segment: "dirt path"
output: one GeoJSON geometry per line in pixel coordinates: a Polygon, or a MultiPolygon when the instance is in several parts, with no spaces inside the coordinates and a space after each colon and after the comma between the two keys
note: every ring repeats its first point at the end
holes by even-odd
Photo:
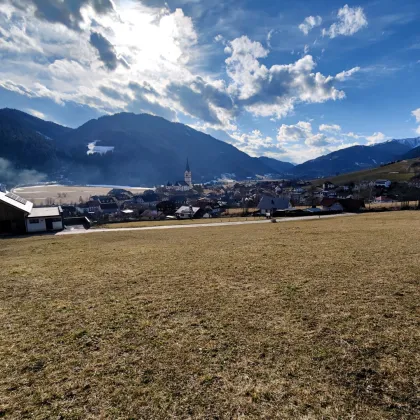
{"type": "MultiPolygon", "coordinates": [[[[93,233],[115,232],[136,231],[151,230],[174,229],[190,228],[211,227],[230,226],[254,224],[272,223],[270,220],[261,220],[257,221],[231,222],[210,223],[190,224],[179,225],[157,226],[130,228],[103,229],[75,230],[66,230],[56,233],[56,235],[86,234],[93,233]]],[[[355,216],[357,214],[351,213],[346,213],[340,214],[318,216],[292,217],[276,219],[280,224],[282,222],[314,220],[339,217],[355,216]]]]}

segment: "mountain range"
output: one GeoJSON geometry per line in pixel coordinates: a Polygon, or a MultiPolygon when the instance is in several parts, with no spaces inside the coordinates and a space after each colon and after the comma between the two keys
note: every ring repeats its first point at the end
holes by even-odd
{"type": "MultiPolygon", "coordinates": [[[[253,158],[231,145],[182,124],[170,122],[160,117],[144,114],[121,113],[93,119],[74,129],[40,119],[20,111],[7,108],[0,110],[0,157],[6,160],[18,170],[34,170],[42,172],[50,179],[65,179],[78,183],[134,185],[155,185],[182,179],[187,157],[190,161],[194,182],[202,182],[217,178],[224,174],[234,174],[239,179],[270,173],[284,177],[313,178],[329,176],[373,167],[399,159],[419,149],[420,138],[389,141],[371,146],[355,146],[343,149],[297,165],[266,157],[253,158]]],[[[0,183],[2,175],[0,170],[0,183]]]]}

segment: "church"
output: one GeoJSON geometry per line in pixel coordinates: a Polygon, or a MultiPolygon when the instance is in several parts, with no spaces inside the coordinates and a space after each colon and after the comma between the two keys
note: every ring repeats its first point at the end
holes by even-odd
{"type": "Polygon", "coordinates": [[[187,159],[186,168],[184,174],[184,180],[182,181],[178,181],[172,184],[173,183],[168,182],[166,186],[167,189],[175,191],[188,191],[192,189],[193,188],[192,179],[192,173],[190,167],[188,157],[187,159]]]}

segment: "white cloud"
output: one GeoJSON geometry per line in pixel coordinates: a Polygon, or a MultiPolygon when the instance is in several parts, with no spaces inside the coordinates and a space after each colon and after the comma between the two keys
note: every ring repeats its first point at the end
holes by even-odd
{"type": "Polygon", "coordinates": [[[278,141],[286,143],[293,142],[302,141],[300,140],[305,140],[312,135],[312,127],[310,122],[299,121],[296,125],[290,125],[282,124],[278,131],[277,137],[278,141]]]}
{"type": "Polygon", "coordinates": [[[342,128],[336,124],[320,124],[318,132],[314,131],[312,124],[306,121],[299,121],[298,123],[290,125],[283,124],[278,128],[277,139],[285,151],[281,157],[288,160],[299,163],[330,153],[334,151],[368,142],[368,144],[374,144],[382,142],[386,140],[386,136],[381,132],[377,132],[372,135],[367,137],[350,132],[348,133],[342,132],[342,128]],[[352,139],[358,139],[357,143],[352,139]]]}
{"type": "Polygon", "coordinates": [[[285,151],[282,146],[271,137],[263,135],[260,130],[253,130],[252,132],[248,133],[232,132],[231,136],[234,140],[234,144],[236,147],[252,156],[256,156],[267,155],[274,157],[281,155],[285,153],[285,151]]]}
{"type": "Polygon", "coordinates": [[[329,29],[323,29],[322,34],[331,38],[334,38],[340,35],[345,36],[350,36],[354,34],[368,25],[368,22],[365,14],[363,8],[359,7],[351,8],[347,4],[342,8],[338,10],[337,17],[338,21],[332,24],[329,29]]]}
{"type": "Polygon", "coordinates": [[[371,145],[383,142],[386,140],[386,136],[381,132],[376,132],[370,136],[365,137],[368,141],[368,145],[371,145]]]}
{"type": "Polygon", "coordinates": [[[322,147],[327,146],[331,143],[332,143],[331,139],[328,139],[324,134],[320,133],[318,133],[306,139],[305,142],[306,145],[317,147],[322,147]]]}
{"type": "Polygon", "coordinates": [[[330,132],[339,132],[341,131],[341,127],[338,125],[334,124],[330,125],[326,124],[322,124],[319,126],[319,130],[321,131],[330,132]]]}
{"type": "Polygon", "coordinates": [[[47,118],[45,114],[39,111],[33,109],[27,108],[26,111],[27,112],[32,115],[38,118],[46,120],[47,118]]]}
{"type": "MultiPolygon", "coordinates": [[[[306,55],[292,64],[274,65],[269,68],[260,63],[259,59],[266,58],[269,52],[258,42],[253,42],[245,35],[230,42],[225,51],[231,55],[226,60],[227,74],[232,80],[228,87],[228,92],[236,98],[238,103],[255,116],[272,117],[281,118],[291,112],[296,104],[300,102],[307,103],[320,103],[330,100],[337,100],[345,98],[345,92],[336,89],[335,84],[339,80],[334,76],[327,76],[315,71],[316,63],[311,55],[306,55]]],[[[355,71],[349,71],[348,78],[355,71]]]]}
{"type": "MultiPolygon", "coordinates": [[[[412,110],[412,115],[416,118],[416,122],[419,123],[420,123],[420,108],[417,109],[413,111],[412,110]]],[[[420,125],[418,128],[417,126],[416,132],[419,136],[420,134],[420,125]]]]}
{"type": "Polygon", "coordinates": [[[340,81],[343,81],[351,77],[351,76],[359,71],[360,71],[360,67],[355,67],[349,70],[340,72],[335,77],[335,78],[340,81]]]}
{"type": "MultiPolygon", "coordinates": [[[[43,14],[33,8],[13,7],[9,1],[7,14],[0,13],[1,39],[10,40],[11,45],[0,42],[0,52],[3,58],[0,70],[0,86],[31,98],[48,97],[60,104],[70,101],[89,106],[106,113],[127,110],[134,112],[150,112],[167,117],[183,109],[182,104],[166,95],[166,87],[174,81],[186,84],[195,79],[192,68],[200,55],[197,45],[197,35],[191,18],[180,9],[170,12],[165,9],[148,8],[133,0],[122,2],[83,0],[85,4],[99,5],[108,3],[113,6],[108,14],[105,6],[100,14],[92,7],[80,8],[81,18],[73,24],[65,15],[54,21],[45,18],[47,11],[55,5],[49,0],[46,4],[38,2],[42,7],[43,14]],[[133,80],[153,86],[155,95],[146,94],[140,102],[135,94],[128,86],[133,80]],[[91,44],[93,32],[103,43],[95,43],[95,50],[91,44]],[[104,87],[116,89],[119,94],[112,97],[104,87]]],[[[62,3],[63,13],[67,13],[68,7],[62,3]]]]}
{"type": "Polygon", "coordinates": [[[348,132],[350,133],[344,134],[348,137],[349,137],[356,139],[360,139],[365,137],[360,135],[359,135],[353,132],[348,132]]]}
{"type": "Polygon", "coordinates": [[[420,123],[420,108],[417,109],[413,111],[412,110],[412,115],[415,117],[417,122],[420,123]]]}
{"type": "Polygon", "coordinates": [[[308,53],[310,49],[308,45],[306,44],[304,47],[304,53],[305,55],[308,54],[308,53]]]}
{"type": "Polygon", "coordinates": [[[304,19],[304,22],[299,25],[299,29],[306,35],[314,28],[321,25],[323,19],[319,16],[309,16],[304,19]]]}
{"type": "Polygon", "coordinates": [[[227,74],[234,81],[229,87],[229,92],[238,96],[240,99],[245,100],[258,93],[260,86],[260,81],[265,79],[268,74],[268,70],[266,66],[260,64],[258,59],[267,57],[269,51],[263,47],[261,43],[251,41],[246,35],[231,41],[228,47],[228,52],[232,55],[225,60],[227,67],[227,74]]]}

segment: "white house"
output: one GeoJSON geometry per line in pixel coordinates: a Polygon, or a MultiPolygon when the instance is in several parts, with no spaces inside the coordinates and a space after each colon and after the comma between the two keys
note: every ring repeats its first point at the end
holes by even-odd
{"type": "Polygon", "coordinates": [[[260,211],[260,213],[266,215],[267,213],[271,214],[278,210],[283,210],[287,209],[291,207],[290,200],[286,198],[279,198],[275,197],[263,196],[260,201],[257,207],[260,211]]]}
{"type": "Polygon", "coordinates": [[[376,187],[380,187],[389,188],[391,185],[391,181],[389,180],[385,180],[379,179],[375,181],[375,185],[376,187]]]}
{"type": "Polygon", "coordinates": [[[31,212],[26,219],[26,229],[28,233],[39,232],[54,231],[63,230],[63,224],[62,211],[60,206],[55,207],[51,207],[33,208],[31,212]]]}

